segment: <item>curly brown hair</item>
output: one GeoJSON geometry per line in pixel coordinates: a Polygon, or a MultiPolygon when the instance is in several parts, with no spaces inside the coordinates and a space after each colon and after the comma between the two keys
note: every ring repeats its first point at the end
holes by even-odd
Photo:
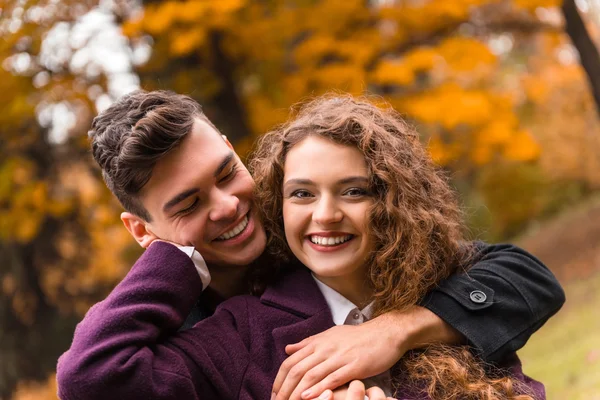
{"type": "Polygon", "coordinates": [[[269,251],[278,258],[288,260],[293,256],[284,236],[282,209],[282,186],[286,154],[292,147],[310,135],[317,135],[341,144],[358,148],[364,156],[369,172],[369,185],[375,201],[369,212],[369,228],[375,248],[368,261],[371,283],[375,290],[375,313],[379,314],[394,310],[403,310],[414,305],[441,281],[461,269],[470,249],[463,239],[461,215],[456,197],[442,171],[436,167],[419,140],[418,134],[391,108],[381,109],[367,101],[346,97],[323,96],[304,105],[295,119],[261,137],[249,163],[249,168],[256,181],[256,200],[263,217],[266,230],[269,234],[269,251]]]}
{"type": "MultiPolygon", "coordinates": [[[[454,273],[465,270],[474,257],[473,246],[464,240],[464,225],[456,194],[451,188],[443,171],[434,164],[415,131],[390,107],[377,107],[368,100],[334,94],[320,97],[301,106],[295,118],[261,137],[249,162],[249,168],[256,182],[256,202],[269,237],[267,249],[274,258],[282,262],[296,261],[285,239],[282,210],[283,200],[282,188],[286,155],[292,147],[311,135],[323,137],[339,144],[356,147],[363,155],[369,171],[369,186],[375,202],[369,211],[369,229],[375,249],[367,261],[370,282],[374,290],[375,316],[393,310],[405,310],[415,305],[440,282],[454,273]]],[[[417,382],[435,399],[530,399],[530,396],[517,396],[513,388],[513,379],[501,376],[492,376],[470,352],[457,352],[451,347],[439,345],[420,352],[413,352],[401,360],[403,373],[395,374],[395,382],[406,385],[417,382]]],[[[274,271],[267,271],[270,276],[275,275],[274,271]]]]}

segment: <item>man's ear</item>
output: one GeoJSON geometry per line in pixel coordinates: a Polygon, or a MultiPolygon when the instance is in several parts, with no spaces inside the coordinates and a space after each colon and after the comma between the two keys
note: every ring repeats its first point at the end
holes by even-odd
{"type": "Polygon", "coordinates": [[[234,150],[233,146],[232,145],[229,141],[227,137],[225,135],[221,135],[223,139],[226,143],[228,147],[232,150],[234,150]]]}
{"type": "Polygon", "coordinates": [[[126,211],[121,214],[121,219],[123,223],[126,228],[134,238],[143,248],[147,248],[155,240],[159,238],[150,231],[146,221],[135,215],[126,211]]]}

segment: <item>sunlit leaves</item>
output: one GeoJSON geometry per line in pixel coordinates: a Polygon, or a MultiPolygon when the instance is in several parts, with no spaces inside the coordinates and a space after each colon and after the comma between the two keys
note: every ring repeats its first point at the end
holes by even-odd
{"type": "MultiPolygon", "coordinates": [[[[189,0],[147,1],[142,12],[124,23],[121,30],[133,42],[152,43],[152,56],[138,71],[145,89],[169,89],[194,96],[217,126],[235,142],[237,151],[246,154],[255,138],[289,117],[290,105],[330,90],[381,95],[417,127],[433,158],[456,175],[491,210],[492,236],[502,238],[515,233],[530,219],[538,217],[556,204],[550,197],[558,197],[550,178],[568,179],[600,187],[600,133],[584,79],[573,52],[559,26],[547,31],[539,16],[557,15],[558,0],[432,0],[406,1],[320,0],[189,0]]],[[[131,261],[141,250],[117,220],[121,209],[92,168],[85,134],[94,113],[93,105],[107,88],[105,75],[86,76],[87,66],[78,66],[78,77],[70,67],[72,57],[64,57],[56,65],[44,64],[39,56],[42,41],[57,22],[67,24],[97,2],[49,1],[28,1],[22,12],[10,1],[10,12],[27,16],[20,24],[4,23],[5,32],[15,30],[0,43],[0,60],[7,60],[0,71],[0,244],[44,252],[27,265],[35,273],[45,302],[63,314],[82,313],[125,273],[131,261]],[[49,144],[47,127],[39,125],[36,115],[50,102],[66,102],[77,118],[61,145],[49,144]],[[38,6],[48,6],[53,13],[39,14],[38,6]]],[[[42,301],[32,298],[22,274],[0,271],[1,292],[22,325],[28,326],[42,301]]],[[[32,393],[42,399],[42,391],[23,387],[18,396],[32,393]]],[[[23,261],[17,253],[15,265],[22,269],[23,261]]]]}
{"type": "Polygon", "coordinates": [[[241,1],[217,3],[190,0],[183,2],[149,3],[142,18],[130,23],[127,32],[145,32],[153,35],[157,43],[155,59],[161,59],[161,69],[166,67],[160,48],[177,57],[195,54],[199,61],[198,68],[182,69],[177,73],[187,77],[169,81],[176,84],[175,90],[186,92],[196,85],[202,102],[209,102],[226,87],[212,83],[210,78],[195,82],[188,77],[202,70],[205,76],[221,80],[210,65],[214,60],[212,43],[207,37],[217,30],[223,39],[221,49],[235,68],[232,76],[239,84],[238,94],[247,108],[246,118],[255,136],[284,120],[287,114],[279,111],[303,98],[333,89],[359,94],[367,90],[385,89],[389,92],[390,100],[405,115],[420,122],[444,129],[444,140],[435,146],[436,158],[450,164],[460,159],[471,160],[476,166],[492,162],[497,156],[514,157],[515,161],[532,161],[539,152],[539,148],[518,123],[515,112],[516,103],[505,99],[507,94],[494,90],[498,60],[483,39],[457,34],[460,26],[470,20],[474,9],[489,2],[475,0],[410,2],[372,7],[361,1],[341,1],[333,0],[254,3],[241,1]],[[208,15],[217,16],[220,23],[215,25],[208,15]],[[411,43],[409,47],[398,53],[394,50],[411,43]],[[511,121],[500,125],[493,120],[511,121]],[[215,89],[204,92],[202,86],[215,89]]]}

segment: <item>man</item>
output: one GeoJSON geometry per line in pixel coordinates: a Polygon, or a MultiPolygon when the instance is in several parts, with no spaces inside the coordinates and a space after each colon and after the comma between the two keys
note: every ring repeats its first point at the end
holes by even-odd
{"type": "MultiPolygon", "coordinates": [[[[222,300],[245,292],[247,265],[259,272],[267,237],[253,206],[253,180],[228,141],[224,139],[201,111],[199,105],[189,97],[159,91],[155,92],[138,92],[125,96],[95,119],[91,131],[93,156],[102,169],[104,180],[126,210],[121,216],[125,227],[146,251],[145,260],[151,260],[157,246],[150,246],[157,241],[167,241],[176,244],[191,257],[188,269],[196,268],[205,290],[199,305],[205,316],[222,300]]],[[[499,361],[524,345],[530,335],[563,305],[564,293],[552,275],[536,258],[511,245],[481,246],[481,257],[468,274],[453,276],[423,299],[422,305],[406,312],[390,312],[359,326],[339,326],[288,347],[289,358],[282,365],[273,387],[277,399],[298,398],[307,390],[317,394],[350,381],[376,375],[390,368],[406,351],[436,342],[454,343],[467,342],[488,361],[499,361]],[[325,369],[323,360],[329,360],[325,369]]],[[[59,391],[68,392],[70,382],[63,380],[59,363],[59,391]]],[[[157,275],[169,273],[169,265],[156,264],[157,275]]]]}

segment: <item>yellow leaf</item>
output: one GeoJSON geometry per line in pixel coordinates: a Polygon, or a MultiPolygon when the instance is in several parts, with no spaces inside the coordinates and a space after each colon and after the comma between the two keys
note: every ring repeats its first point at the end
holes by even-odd
{"type": "Polygon", "coordinates": [[[487,123],[495,116],[494,109],[494,99],[490,93],[485,91],[464,89],[454,83],[446,83],[433,90],[414,96],[408,97],[402,101],[402,110],[423,122],[440,124],[448,130],[452,130],[461,125],[467,125],[475,127],[481,126],[487,123]]]}
{"type": "Polygon", "coordinates": [[[492,147],[484,145],[476,145],[472,150],[470,156],[472,161],[477,165],[482,165],[486,164],[490,162],[493,156],[493,151],[492,147]]]}
{"type": "Polygon", "coordinates": [[[26,215],[20,216],[19,220],[14,226],[14,239],[19,242],[24,243],[28,242],[33,239],[39,230],[42,218],[41,214],[29,211],[26,215]]]}
{"type": "Polygon", "coordinates": [[[170,50],[172,54],[178,56],[182,56],[188,54],[192,52],[197,48],[202,46],[206,39],[206,31],[201,28],[197,28],[186,31],[180,31],[175,34],[173,40],[171,44],[170,50]]]}
{"type": "Polygon", "coordinates": [[[492,121],[476,133],[477,137],[477,142],[484,146],[504,144],[511,139],[515,131],[516,125],[516,118],[513,114],[513,120],[507,117],[506,119],[502,118],[498,118],[492,121]]]}
{"type": "Polygon", "coordinates": [[[537,159],[541,152],[539,144],[533,139],[529,132],[523,130],[516,133],[510,141],[506,145],[504,149],[504,155],[509,159],[517,161],[532,161],[537,159]]]}
{"type": "Polygon", "coordinates": [[[143,22],[144,30],[153,35],[160,35],[170,28],[178,13],[178,8],[180,3],[173,1],[166,1],[156,5],[152,4],[146,8],[143,22]]]}
{"type": "Polygon", "coordinates": [[[529,75],[531,76],[524,77],[522,81],[525,92],[528,98],[532,101],[536,103],[540,103],[544,102],[547,98],[549,94],[549,88],[547,84],[543,78],[538,77],[529,75]]]}
{"type": "Polygon", "coordinates": [[[370,76],[370,81],[379,85],[396,85],[403,86],[411,84],[414,80],[414,74],[412,70],[402,63],[386,60],[380,62],[377,67],[370,76]]]}
{"type": "Polygon", "coordinates": [[[121,30],[124,36],[131,38],[139,35],[144,25],[144,21],[143,16],[139,16],[139,17],[125,21],[121,27],[121,30]]]}
{"type": "Polygon", "coordinates": [[[452,37],[443,41],[437,48],[440,55],[444,58],[450,69],[462,72],[468,72],[480,67],[492,65],[496,62],[496,57],[484,43],[474,39],[463,37],[452,37]]]}

